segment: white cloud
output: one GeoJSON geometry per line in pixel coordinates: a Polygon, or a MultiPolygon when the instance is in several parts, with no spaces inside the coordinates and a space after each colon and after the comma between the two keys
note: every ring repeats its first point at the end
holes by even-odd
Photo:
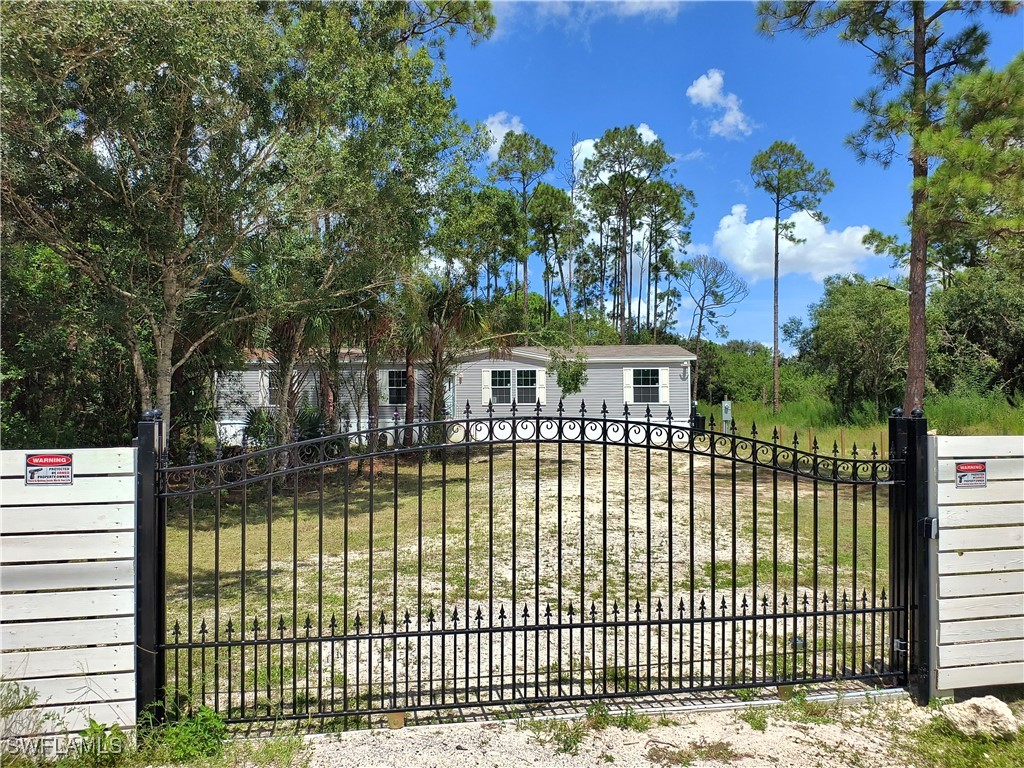
{"type": "Polygon", "coordinates": [[[657,135],[646,123],[641,123],[638,127],[637,131],[641,138],[646,144],[650,144],[659,138],[657,135]]]}
{"type": "MultiPolygon", "coordinates": [[[[876,256],[862,244],[862,239],[869,230],[868,226],[854,226],[839,230],[828,230],[825,225],[803,211],[792,214],[787,221],[793,224],[795,236],[806,242],[796,244],[780,239],[780,274],[804,273],[819,281],[832,274],[854,272],[859,262],[876,256]]],[[[738,203],[720,221],[714,237],[714,245],[719,254],[752,280],[773,277],[774,219],[769,217],[747,222],[747,206],[738,203]]]]}
{"type": "Polygon", "coordinates": [[[724,90],[724,74],[722,70],[712,68],[695,80],[685,91],[692,104],[720,112],[720,116],[710,122],[709,130],[711,134],[731,139],[752,134],[754,124],[741,108],[741,102],[737,95],[724,90]]]}
{"type": "Polygon", "coordinates": [[[673,0],[592,0],[588,2],[569,2],[565,0],[542,0],[531,4],[539,21],[561,21],[570,20],[576,25],[587,25],[599,19],[609,17],[621,19],[637,18],[663,20],[675,19],[681,9],[682,4],[673,0]]]}
{"type": "Polygon", "coordinates": [[[498,151],[506,134],[510,132],[521,133],[525,132],[525,127],[520,118],[505,111],[501,111],[486,118],[485,125],[491,136],[491,144],[487,153],[492,161],[497,159],[498,151]]]}
{"type": "Polygon", "coordinates": [[[694,161],[702,159],[707,155],[699,148],[683,155],[678,159],[684,162],[694,161]]]}

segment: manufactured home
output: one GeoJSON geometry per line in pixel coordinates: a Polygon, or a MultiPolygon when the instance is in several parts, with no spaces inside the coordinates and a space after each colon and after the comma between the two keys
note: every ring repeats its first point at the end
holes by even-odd
{"type": "MultiPolygon", "coordinates": [[[[510,415],[513,402],[521,415],[533,414],[538,402],[544,413],[553,413],[561,400],[567,415],[577,415],[585,402],[589,416],[597,417],[606,403],[610,417],[620,417],[627,406],[633,418],[644,418],[649,408],[652,420],[663,421],[670,410],[676,420],[688,418],[691,407],[691,366],[696,356],[678,345],[608,345],[583,347],[586,360],[586,380],[580,392],[562,397],[548,351],[541,347],[516,347],[498,352],[482,350],[467,355],[456,368],[446,386],[445,399],[447,414],[454,418],[464,417],[467,405],[474,416],[484,416],[490,404],[496,416],[510,415]]],[[[217,379],[218,433],[224,445],[240,444],[249,410],[255,408],[273,408],[278,398],[272,388],[272,360],[261,354],[252,354],[244,370],[221,375],[217,379]]],[[[342,385],[337,395],[330,395],[315,366],[301,366],[295,371],[302,401],[321,409],[334,397],[333,407],[340,408],[341,420],[353,430],[366,428],[368,415],[365,361],[360,350],[353,349],[342,353],[342,385]]],[[[377,371],[380,427],[404,420],[409,387],[404,361],[383,362],[377,371]]],[[[417,368],[413,391],[417,410],[427,408],[427,376],[417,368]]]]}

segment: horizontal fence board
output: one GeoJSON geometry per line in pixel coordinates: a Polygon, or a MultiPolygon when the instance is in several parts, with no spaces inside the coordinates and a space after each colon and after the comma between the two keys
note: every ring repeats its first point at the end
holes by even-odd
{"type": "Polygon", "coordinates": [[[87,475],[134,474],[134,448],[123,447],[121,448],[7,450],[0,452],[0,477],[19,477],[24,480],[26,467],[25,456],[32,454],[54,453],[59,454],[71,454],[73,473],[75,477],[87,475]]]}
{"type": "Polygon", "coordinates": [[[940,552],[993,549],[1007,549],[1024,547],[1024,525],[1014,526],[967,528],[959,528],[940,531],[938,548],[940,552]]]}
{"type": "Polygon", "coordinates": [[[37,692],[36,705],[41,706],[45,705],[89,703],[130,699],[135,696],[135,673],[94,674],[79,676],[44,678],[30,678],[19,680],[19,684],[37,692]]]}
{"type": "Polygon", "coordinates": [[[1024,639],[1015,639],[990,642],[975,642],[952,645],[938,645],[938,662],[940,667],[961,666],[972,664],[1007,663],[1024,662],[1024,639]]]}
{"type": "Polygon", "coordinates": [[[0,479],[0,497],[5,505],[18,505],[16,506],[115,502],[134,503],[135,493],[135,477],[126,475],[107,477],[76,477],[72,485],[25,486],[23,478],[0,479]]]}
{"type": "Polygon", "coordinates": [[[999,618],[988,618],[971,620],[943,622],[939,629],[939,645],[967,642],[976,642],[997,640],[1020,639],[1024,638],[1024,617],[1020,616],[999,618]]]}
{"type": "Polygon", "coordinates": [[[0,620],[6,622],[28,620],[63,619],[110,616],[133,616],[135,612],[134,590],[130,588],[112,590],[81,590],[66,592],[15,594],[0,595],[0,620]]]}
{"type": "Polygon", "coordinates": [[[1008,593],[1024,594],[1024,571],[984,574],[942,576],[939,580],[939,597],[965,597],[975,595],[992,595],[1008,593]]]}
{"type": "Polygon", "coordinates": [[[135,663],[135,647],[133,642],[129,644],[74,649],[73,653],[62,649],[30,651],[0,652],[0,675],[6,678],[30,678],[133,671],[135,663]]]}
{"type": "Polygon", "coordinates": [[[1024,594],[1005,594],[1007,595],[962,597],[941,599],[937,600],[939,621],[949,621],[961,619],[971,619],[983,617],[1020,616],[1024,622],[1024,594]]]}
{"type": "Polygon", "coordinates": [[[134,617],[128,618],[112,618],[20,623],[0,625],[0,641],[4,650],[45,649],[59,647],[71,647],[92,645],[117,644],[134,641],[135,625],[134,617]]]}
{"type": "Polygon", "coordinates": [[[1016,457],[1012,458],[982,459],[939,459],[937,477],[939,483],[955,483],[956,475],[956,467],[958,463],[980,461],[986,464],[987,481],[1002,480],[1019,480],[1024,479],[1024,457],[1016,457]]]}
{"type": "Polygon", "coordinates": [[[960,505],[1005,502],[1015,502],[1024,498],[1024,480],[1007,480],[1003,481],[989,481],[986,487],[970,488],[956,488],[953,483],[939,483],[937,491],[937,501],[939,505],[953,504],[960,505]]]}
{"type": "Polygon", "coordinates": [[[46,532],[53,533],[83,531],[122,530],[133,530],[135,525],[135,506],[131,503],[75,505],[69,506],[4,506],[0,523],[0,534],[20,534],[46,532]]]}
{"type": "Polygon", "coordinates": [[[966,688],[1010,684],[1019,684],[1024,678],[1024,662],[947,668],[937,670],[937,687],[941,690],[952,690],[960,688],[966,688]]]}
{"type": "Polygon", "coordinates": [[[1019,549],[951,552],[940,552],[938,558],[938,574],[945,575],[1024,570],[1024,549],[1019,549]]]}
{"type": "Polygon", "coordinates": [[[1019,457],[1024,455],[1024,447],[1020,436],[1007,436],[938,436],[936,441],[937,449],[937,455],[940,460],[949,458],[970,461],[975,459],[982,460],[986,458],[1005,457],[1019,457]]]}
{"type": "Polygon", "coordinates": [[[88,727],[90,718],[104,724],[118,723],[123,728],[133,728],[136,722],[136,706],[134,697],[121,701],[64,706],[41,707],[31,711],[47,718],[41,734],[62,734],[66,732],[76,734],[88,727]]]}
{"type": "Polygon", "coordinates": [[[971,505],[943,506],[939,508],[938,513],[940,528],[947,528],[1024,523],[1024,501],[1017,503],[1007,503],[971,505]]]}
{"type": "Polygon", "coordinates": [[[134,532],[112,533],[72,533],[4,536],[0,542],[3,548],[2,557],[5,564],[52,561],[128,559],[134,556],[134,532]]]}
{"type": "Polygon", "coordinates": [[[53,591],[58,590],[133,586],[135,580],[134,561],[129,559],[90,562],[16,565],[5,565],[0,568],[0,589],[4,592],[27,591],[53,591]]]}

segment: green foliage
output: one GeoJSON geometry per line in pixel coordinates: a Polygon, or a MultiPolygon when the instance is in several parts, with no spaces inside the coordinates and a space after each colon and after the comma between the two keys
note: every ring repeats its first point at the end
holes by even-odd
{"type": "Polygon", "coordinates": [[[1024,764],[1024,732],[1011,739],[995,740],[988,738],[971,738],[964,736],[952,728],[946,719],[939,715],[912,734],[907,745],[917,765],[927,768],[973,768],[984,765],[993,768],[1017,768],[1024,764]]]}
{"type": "Polygon", "coordinates": [[[178,764],[185,763],[194,763],[200,760],[220,757],[224,752],[227,728],[222,719],[211,707],[199,706],[177,720],[158,727],[155,732],[149,735],[150,747],[159,759],[178,764]]]}
{"type": "Polygon", "coordinates": [[[768,710],[764,707],[756,707],[747,709],[740,713],[739,718],[748,724],[754,731],[764,732],[767,730],[768,720],[768,710]]]}
{"type": "Polygon", "coordinates": [[[247,411],[244,431],[244,435],[250,445],[255,449],[264,448],[276,443],[276,434],[277,430],[273,412],[267,408],[252,408],[247,411]]]}
{"type": "Polygon", "coordinates": [[[5,244],[0,266],[0,304],[2,308],[0,372],[2,383],[0,442],[7,449],[71,446],[98,447],[128,444],[139,412],[131,363],[113,312],[93,283],[72,270],[52,249],[37,245],[5,244]]]}
{"type": "Polygon", "coordinates": [[[74,751],[74,762],[79,765],[83,765],[89,768],[101,768],[118,765],[126,761],[131,751],[131,746],[127,736],[117,724],[108,726],[89,718],[89,724],[80,734],[82,741],[79,749],[74,751]]]}

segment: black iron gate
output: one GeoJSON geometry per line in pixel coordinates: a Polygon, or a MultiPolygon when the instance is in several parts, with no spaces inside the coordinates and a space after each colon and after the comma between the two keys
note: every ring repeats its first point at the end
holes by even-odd
{"type": "Polygon", "coordinates": [[[139,706],[209,705],[230,721],[369,717],[390,712],[456,713],[546,702],[632,697],[848,680],[874,685],[905,685],[911,668],[910,621],[916,601],[914,527],[919,512],[924,420],[893,414],[888,450],[853,448],[850,454],[778,435],[691,428],[691,424],[599,412],[515,412],[476,417],[468,408],[461,419],[380,427],[174,466],[157,456],[159,416],[153,412],[140,425],[139,706]]]}

